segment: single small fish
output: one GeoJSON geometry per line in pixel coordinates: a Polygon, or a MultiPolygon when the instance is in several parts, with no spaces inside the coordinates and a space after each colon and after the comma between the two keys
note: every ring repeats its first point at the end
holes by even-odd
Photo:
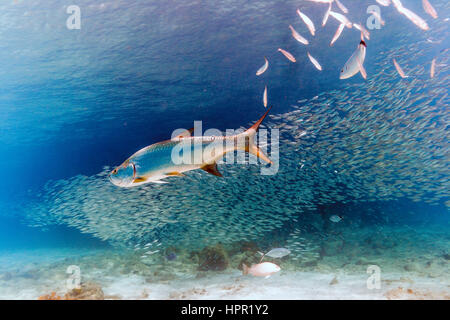
{"type": "Polygon", "coordinates": [[[267,92],[267,86],[265,86],[265,88],[263,96],[263,101],[264,107],[267,107],[268,103],[267,92]]]}
{"type": "Polygon", "coordinates": [[[348,18],[341,14],[333,11],[330,11],[330,13],[328,13],[341,23],[345,25],[348,28],[352,28],[352,24],[348,18]]]}
{"type": "Polygon", "coordinates": [[[334,42],[337,41],[337,40],[340,36],[345,27],[345,25],[341,23],[336,31],[334,36],[330,44],[330,46],[333,46],[334,42]]]}
{"type": "Polygon", "coordinates": [[[243,264],[243,275],[245,275],[249,274],[255,276],[268,278],[269,277],[273,274],[280,271],[281,269],[279,266],[273,263],[269,262],[262,262],[264,263],[255,264],[250,267],[249,267],[245,264],[243,264]]]}
{"type": "Polygon", "coordinates": [[[296,62],[296,60],[294,56],[292,54],[287,51],[284,50],[280,48],[277,50],[282,53],[287,59],[294,63],[296,62]]]}
{"type": "Polygon", "coordinates": [[[394,58],[393,61],[393,62],[397,71],[402,78],[406,78],[409,76],[406,76],[403,70],[394,58]]]}
{"type": "Polygon", "coordinates": [[[329,220],[336,223],[340,222],[343,218],[342,216],[335,215],[331,215],[333,216],[330,216],[329,220]]]}
{"type": "Polygon", "coordinates": [[[425,20],[420,17],[416,14],[410,10],[404,7],[400,7],[398,10],[400,13],[404,15],[417,26],[423,30],[429,30],[429,27],[425,20]]]}
{"type": "Polygon", "coordinates": [[[265,61],[265,64],[257,70],[256,75],[258,76],[262,74],[268,69],[269,63],[266,57],[264,57],[265,61]]]}
{"type": "Polygon", "coordinates": [[[303,13],[298,9],[297,8],[297,13],[303,21],[307,26],[310,32],[314,37],[315,34],[315,28],[313,23],[310,18],[303,13]]]}
{"type": "Polygon", "coordinates": [[[338,0],[335,0],[335,2],[341,11],[346,14],[348,13],[348,9],[338,0]]]}
{"type": "Polygon", "coordinates": [[[376,0],[377,3],[383,6],[389,6],[391,2],[389,1],[391,0],[376,0]]]}
{"type": "Polygon", "coordinates": [[[428,0],[422,0],[422,4],[425,11],[427,13],[435,19],[439,18],[438,17],[437,13],[433,6],[432,6],[428,0]]]}
{"type": "Polygon", "coordinates": [[[289,26],[289,27],[291,31],[293,38],[299,42],[303,44],[308,45],[309,43],[309,41],[303,37],[290,25],[289,26]]]}
{"type": "Polygon", "coordinates": [[[435,74],[436,58],[434,58],[431,63],[430,73],[430,77],[433,78],[435,74]]]}
{"type": "Polygon", "coordinates": [[[322,68],[318,61],[313,57],[311,56],[309,52],[307,52],[307,54],[310,60],[316,68],[320,71],[322,71],[322,68]]]}
{"type": "Polygon", "coordinates": [[[430,38],[428,38],[427,41],[429,43],[435,44],[439,44],[443,41],[441,40],[434,40],[430,38]]]}
{"type": "Polygon", "coordinates": [[[323,28],[326,24],[329,17],[330,12],[332,7],[332,3],[330,1],[329,6],[325,14],[322,22],[322,23],[323,28]]]}
{"type": "MultiPolygon", "coordinates": [[[[275,248],[271,250],[265,254],[261,253],[263,252],[259,252],[264,258],[264,256],[268,256],[274,258],[281,258],[290,254],[292,252],[288,249],[286,248],[275,248]]],[[[262,258],[261,259],[262,261],[262,258]]]]}
{"type": "Polygon", "coordinates": [[[340,79],[346,79],[351,77],[361,71],[360,64],[362,65],[364,63],[366,52],[366,44],[364,40],[361,40],[357,48],[350,58],[347,61],[344,66],[341,70],[340,75],[340,79]]]}
{"type": "Polygon", "coordinates": [[[191,136],[191,130],[187,130],[183,133],[168,140],[153,144],[138,151],[117,167],[109,174],[109,179],[114,185],[127,188],[149,183],[168,183],[161,179],[173,176],[184,176],[183,172],[200,169],[216,176],[223,177],[217,168],[217,162],[228,152],[233,152],[237,150],[244,150],[269,163],[273,163],[254,142],[256,133],[261,123],[267,115],[271,108],[269,108],[261,118],[250,128],[245,132],[229,136],[191,136]],[[186,154],[192,155],[201,153],[199,157],[187,157],[187,158],[179,156],[180,159],[174,159],[173,155],[180,155],[181,150],[184,156],[186,154]]]}
{"type": "Polygon", "coordinates": [[[370,40],[370,34],[368,30],[364,28],[362,24],[355,24],[354,22],[353,26],[357,29],[360,30],[364,37],[365,38],[368,40],[370,40]]]}
{"type": "Polygon", "coordinates": [[[391,0],[395,8],[396,8],[399,12],[402,7],[403,9],[403,6],[400,0],[391,0]]]}

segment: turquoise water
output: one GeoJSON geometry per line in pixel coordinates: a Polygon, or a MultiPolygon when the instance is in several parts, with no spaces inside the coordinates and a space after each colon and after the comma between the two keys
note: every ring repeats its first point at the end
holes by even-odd
{"type": "MultiPolygon", "coordinates": [[[[67,265],[81,265],[83,280],[99,284],[110,298],[225,298],[222,287],[203,296],[191,289],[243,278],[242,290],[232,291],[235,298],[252,297],[249,288],[262,285],[259,278],[241,277],[242,264],[258,263],[259,252],[286,246],[292,253],[280,259],[268,259],[281,267],[280,278],[267,279],[267,286],[283,291],[290,287],[288,279],[303,280],[305,291],[287,298],[336,298],[362,286],[358,298],[409,298],[402,293],[387,295],[400,282],[419,287],[419,295],[430,289],[434,298],[448,297],[449,205],[449,3],[441,0],[431,1],[439,15],[436,20],[425,12],[420,1],[402,0],[403,5],[427,21],[430,30],[421,30],[392,6],[379,6],[385,26],[370,31],[365,62],[366,80],[359,74],[341,81],[338,73],[360,43],[360,32],[346,27],[333,46],[328,45],[340,23],[331,16],[324,27],[320,26],[328,5],[305,1],[105,1],[76,1],[81,11],[81,29],[68,30],[66,9],[70,1],[17,1],[1,3],[0,92],[0,164],[3,169],[0,184],[0,298],[33,298],[56,291],[63,296],[67,265]],[[170,138],[174,129],[193,127],[194,121],[202,121],[203,130],[249,128],[265,111],[262,100],[265,85],[268,89],[268,102],[272,109],[261,128],[269,132],[267,152],[275,164],[218,163],[223,179],[199,170],[187,172],[185,177],[166,177],[167,184],[147,184],[133,188],[119,188],[110,182],[107,174],[140,148],[170,138]],[[375,294],[365,290],[366,266],[376,264],[390,276],[384,292],[375,294]],[[342,287],[333,294],[311,291],[325,276],[324,289],[335,276],[342,287]],[[296,13],[297,7],[309,16],[317,28],[314,38],[296,13]],[[311,43],[306,46],[291,38],[290,24],[311,43]],[[277,49],[283,48],[295,56],[296,64],[287,60],[277,49]],[[263,64],[266,56],[270,67],[260,77],[254,74],[263,64]],[[308,59],[308,51],[324,68],[319,72],[308,59]],[[408,77],[402,79],[393,65],[394,58],[408,77]],[[132,280],[136,295],[127,292],[127,278],[132,280]],[[173,290],[181,281],[186,292],[182,294],[173,290]],[[271,175],[260,174],[267,167],[276,169],[271,175]],[[435,62],[435,76],[429,75],[433,58],[435,62]],[[338,223],[329,220],[334,214],[343,218],[338,223]]],[[[367,26],[367,8],[377,1],[344,1],[350,21],[367,26]]],[[[333,11],[343,12],[333,3],[333,11]]]]}

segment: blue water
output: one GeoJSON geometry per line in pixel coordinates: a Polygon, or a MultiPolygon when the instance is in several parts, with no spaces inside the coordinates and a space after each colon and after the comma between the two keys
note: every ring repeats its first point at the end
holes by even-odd
{"type": "MultiPolygon", "coordinates": [[[[333,47],[328,45],[339,23],[331,17],[323,29],[320,24],[327,5],[304,1],[245,1],[241,0],[193,1],[158,0],[152,1],[107,0],[101,1],[80,0],[75,2],[81,9],[81,30],[67,30],[65,8],[73,2],[52,0],[10,1],[0,3],[0,59],[3,63],[0,74],[0,249],[22,249],[55,247],[108,248],[118,245],[99,239],[95,234],[79,232],[81,228],[63,223],[39,228],[29,226],[29,216],[37,216],[32,210],[40,201],[46,182],[59,180],[64,181],[78,175],[93,177],[105,168],[118,165],[140,148],[169,138],[175,128],[191,128],[194,120],[203,120],[203,128],[234,129],[248,126],[263,114],[262,95],[265,85],[269,85],[269,101],[274,115],[292,112],[297,101],[333,91],[350,94],[364,81],[359,74],[347,80],[339,80],[339,71],[356,48],[360,36],[355,28],[345,30],[333,47]],[[317,34],[313,38],[295,12],[299,6],[316,24],[317,34]],[[294,41],[288,28],[289,23],[312,42],[306,47],[294,41]],[[297,63],[292,64],[276,51],[282,47],[297,56],[297,63]],[[256,77],[255,72],[264,62],[264,56],[269,59],[270,67],[264,75],[256,77]],[[308,60],[307,50],[325,67],[319,73],[308,60]]],[[[423,11],[421,1],[403,0],[404,5],[427,20],[432,30],[425,33],[391,7],[381,9],[386,26],[378,30],[371,30],[365,65],[369,77],[383,70],[387,82],[396,83],[401,81],[392,66],[391,59],[381,60],[393,47],[398,48],[396,60],[404,60],[402,66],[412,74],[422,66],[427,70],[420,74],[418,86],[424,86],[422,94],[436,99],[423,107],[437,106],[441,110],[437,120],[448,121],[448,67],[449,31],[448,27],[449,7],[445,0],[433,1],[440,17],[435,21],[423,11]],[[433,92],[427,90],[429,62],[437,56],[441,71],[434,80],[440,83],[433,92]],[[404,47],[416,42],[420,43],[416,58],[404,47]],[[427,44],[427,39],[434,40],[437,44],[427,44]]],[[[449,225],[448,193],[443,192],[433,204],[425,203],[433,195],[432,191],[416,202],[402,195],[385,201],[360,201],[343,205],[339,198],[304,214],[311,215],[322,214],[328,229],[334,227],[327,219],[332,214],[345,214],[345,220],[359,221],[359,227],[449,225]]],[[[347,1],[348,17],[354,22],[364,22],[368,16],[366,9],[373,1],[347,1]]],[[[287,219],[278,231],[271,230],[259,241],[268,247],[284,228],[314,230],[309,224],[287,219]]],[[[285,201],[285,211],[296,210],[300,203],[287,194],[274,189],[275,201],[285,201]]],[[[444,187],[448,178],[448,158],[437,158],[444,187]]],[[[301,190],[303,183],[281,176],[286,190],[295,185],[301,190]]],[[[289,166],[281,147],[280,171],[289,166]]],[[[411,172],[412,189],[424,182],[416,179],[416,172],[411,172]]],[[[240,195],[228,202],[229,208],[240,205],[240,195]]],[[[441,132],[444,139],[449,139],[448,124],[441,132]]],[[[379,93],[371,98],[379,101],[388,95],[379,93]]],[[[222,190],[207,178],[219,196],[222,190]]],[[[166,206],[176,206],[176,194],[166,206]]],[[[363,88],[382,87],[383,81],[363,88]]],[[[337,98],[330,108],[342,107],[337,98]]],[[[206,188],[195,186],[192,190],[206,192],[206,188]]],[[[258,186],[251,184],[247,190],[257,190],[258,186]]],[[[224,189],[224,197],[230,200],[230,193],[224,189]]],[[[194,202],[186,211],[196,211],[194,202]]],[[[321,180],[317,178],[316,188],[320,188],[321,180]]],[[[404,91],[396,99],[407,97],[404,91]]],[[[123,191],[117,190],[118,202],[123,191]]],[[[375,170],[367,167],[368,176],[375,170]]],[[[192,196],[201,199],[201,193],[192,196]]],[[[219,207],[219,201],[210,208],[219,207]]],[[[430,131],[436,136],[439,130],[430,131]]]]}

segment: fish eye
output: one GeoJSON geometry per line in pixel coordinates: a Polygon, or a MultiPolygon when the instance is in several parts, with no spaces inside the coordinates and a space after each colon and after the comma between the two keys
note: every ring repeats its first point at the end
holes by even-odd
{"type": "Polygon", "coordinates": [[[116,175],[117,173],[117,168],[113,170],[112,173],[112,174],[116,175]]]}

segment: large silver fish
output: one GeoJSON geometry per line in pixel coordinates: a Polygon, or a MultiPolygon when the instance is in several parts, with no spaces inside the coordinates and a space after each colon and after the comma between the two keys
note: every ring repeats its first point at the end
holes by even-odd
{"type": "Polygon", "coordinates": [[[121,187],[133,187],[151,182],[156,183],[167,183],[161,179],[171,176],[183,176],[183,172],[199,169],[201,169],[211,174],[221,177],[221,173],[217,170],[217,162],[228,152],[233,152],[236,150],[241,150],[252,154],[271,164],[272,162],[259,148],[254,142],[254,138],[261,123],[267,115],[271,108],[269,108],[263,116],[249,129],[239,134],[227,136],[191,136],[191,130],[187,130],[186,132],[171,139],[150,145],[138,151],[113,170],[109,176],[111,182],[115,185],[121,187]],[[185,150],[188,156],[187,161],[179,161],[182,159],[176,157],[182,150],[184,156],[185,150]]]}

